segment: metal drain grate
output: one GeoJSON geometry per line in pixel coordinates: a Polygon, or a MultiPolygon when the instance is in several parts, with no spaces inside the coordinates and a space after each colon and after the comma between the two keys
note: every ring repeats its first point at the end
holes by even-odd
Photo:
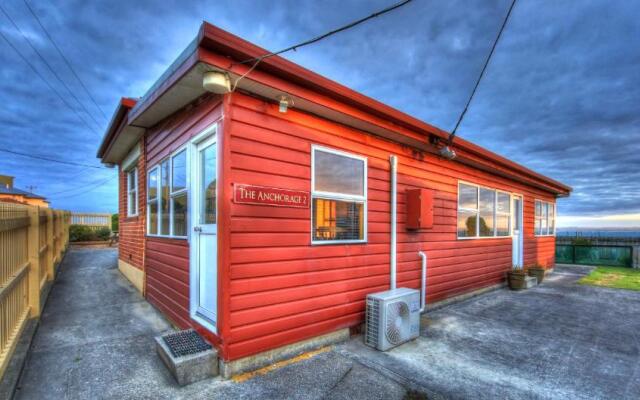
{"type": "Polygon", "coordinates": [[[208,350],[209,350],[213,347],[204,340],[198,333],[193,330],[186,330],[164,336],[163,339],[174,357],[180,357],[194,354],[208,350]]]}

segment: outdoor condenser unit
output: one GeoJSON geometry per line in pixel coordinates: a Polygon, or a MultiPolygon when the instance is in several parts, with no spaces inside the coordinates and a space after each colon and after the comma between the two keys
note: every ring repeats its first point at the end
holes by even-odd
{"type": "Polygon", "coordinates": [[[366,306],[365,344],[374,347],[379,350],[385,351],[403,343],[418,337],[420,325],[420,291],[406,288],[399,288],[367,295],[366,306]]]}

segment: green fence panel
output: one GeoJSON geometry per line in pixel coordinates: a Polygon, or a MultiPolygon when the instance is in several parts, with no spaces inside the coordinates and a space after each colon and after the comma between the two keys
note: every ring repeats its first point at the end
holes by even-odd
{"type": "Polygon", "coordinates": [[[556,245],[556,262],[559,263],[574,264],[574,246],[570,245],[556,245]]]}
{"type": "Polygon", "coordinates": [[[610,266],[631,267],[631,247],[601,246],[567,246],[570,247],[574,247],[574,264],[597,265],[610,266]]]}

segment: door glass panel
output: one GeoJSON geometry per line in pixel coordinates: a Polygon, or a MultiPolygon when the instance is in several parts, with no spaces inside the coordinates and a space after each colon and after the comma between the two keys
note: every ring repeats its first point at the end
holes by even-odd
{"type": "Polygon", "coordinates": [[[513,209],[514,217],[514,231],[518,231],[522,228],[520,226],[521,224],[520,218],[521,212],[521,200],[519,199],[515,199],[514,202],[514,211],[513,209]]]}
{"type": "Polygon", "coordinates": [[[201,162],[202,190],[201,197],[202,201],[201,224],[216,224],[216,184],[216,144],[212,144],[201,151],[201,162]]]}

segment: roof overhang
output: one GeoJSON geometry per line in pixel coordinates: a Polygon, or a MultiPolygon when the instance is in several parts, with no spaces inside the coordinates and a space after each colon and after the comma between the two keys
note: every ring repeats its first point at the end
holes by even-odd
{"type": "Polygon", "coordinates": [[[136,104],[137,100],[130,98],[122,98],[119,103],[106,131],[96,156],[105,164],[118,164],[128,153],[131,148],[137,143],[144,133],[145,129],[131,125],[127,118],[130,111],[136,104]]]}
{"type": "MultiPolygon", "coordinates": [[[[270,57],[263,60],[248,74],[253,63],[242,63],[269,52],[204,21],[196,38],[151,88],[126,115],[128,122],[121,130],[149,128],[197,99],[206,93],[202,85],[203,74],[208,71],[218,71],[228,73],[232,83],[247,74],[238,84],[237,89],[276,102],[283,93],[292,98],[295,108],[425,152],[437,154],[438,148],[430,143],[430,138],[448,139],[449,133],[401,112],[278,56],[270,57]]],[[[458,154],[455,161],[513,179],[560,196],[568,196],[571,188],[461,138],[456,138],[455,147],[458,154]]],[[[140,132],[127,134],[133,137],[140,132]]],[[[104,158],[102,162],[113,162],[104,158]]]]}

